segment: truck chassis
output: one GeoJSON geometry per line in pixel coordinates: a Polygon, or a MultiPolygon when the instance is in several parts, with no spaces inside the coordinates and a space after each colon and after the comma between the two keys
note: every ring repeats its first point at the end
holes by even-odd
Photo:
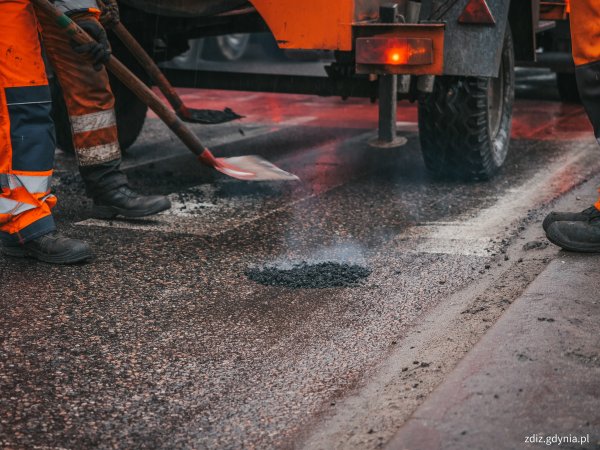
{"type": "MultiPolygon", "coordinates": [[[[282,49],[332,50],[336,60],[327,67],[327,77],[314,77],[166,69],[166,75],[175,86],[184,87],[289,93],[379,99],[379,136],[374,145],[391,147],[397,144],[395,112],[397,100],[418,101],[421,148],[426,166],[436,176],[479,180],[491,178],[503,165],[509,148],[514,86],[514,65],[549,67],[559,73],[559,89],[564,98],[575,99],[568,37],[567,6],[563,1],[515,0],[400,0],[391,5],[379,0],[305,0],[301,5],[295,0],[228,0],[230,7],[224,11],[214,9],[223,3],[177,0],[171,4],[147,0],[122,0],[122,21],[157,61],[166,61],[186,50],[188,39],[232,33],[270,31],[282,49]]],[[[131,145],[141,130],[146,111],[121,84],[112,79],[121,139],[124,148],[131,145]]],[[[60,147],[69,148],[70,128],[58,86],[54,82],[55,118],[60,147]]],[[[143,78],[143,71],[116,39],[113,52],[143,78]]]]}

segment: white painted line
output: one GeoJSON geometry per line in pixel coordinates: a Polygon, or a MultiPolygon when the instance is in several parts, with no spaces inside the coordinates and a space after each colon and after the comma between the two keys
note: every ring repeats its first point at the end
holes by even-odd
{"type": "Polygon", "coordinates": [[[413,132],[417,133],[418,131],[418,123],[416,122],[403,121],[399,121],[395,123],[398,131],[411,132],[413,132]]]}
{"type": "MultiPolygon", "coordinates": [[[[570,173],[575,165],[587,154],[586,148],[580,148],[552,163],[549,168],[539,172],[520,186],[511,189],[506,193],[492,206],[479,211],[475,217],[464,218],[453,222],[437,222],[427,223],[408,229],[396,238],[397,246],[402,247],[408,247],[407,252],[478,256],[487,256],[498,248],[498,244],[491,241],[504,233],[506,228],[526,216],[528,211],[533,205],[545,203],[554,198],[560,191],[564,191],[565,186],[554,186],[555,180],[564,180],[569,178],[561,175],[570,173]]],[[[574,187],[577,181],[571,178],[574,187]]]]}

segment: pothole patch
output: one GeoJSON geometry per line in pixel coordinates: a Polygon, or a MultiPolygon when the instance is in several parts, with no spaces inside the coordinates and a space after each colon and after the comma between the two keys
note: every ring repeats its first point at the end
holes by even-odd
{"type": "Polygon", "coordinates": [[[362,280],[366,279],[371,273],[371,269],[363,266],[344,263],[331,262],[309,263],[305,261],[291,266],[282,267],[268,266],[260,268],[250,268],[246,270],[245,275],[251,280],[257,283],[268,286],[279,286],[299,289],[304,288],[315,289],[337,287],[355,287],[360,285],[362,280]]]}

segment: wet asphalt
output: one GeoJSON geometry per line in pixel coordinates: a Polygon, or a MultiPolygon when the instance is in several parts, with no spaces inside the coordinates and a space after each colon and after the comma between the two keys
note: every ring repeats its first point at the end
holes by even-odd
{"type": "Polygon", "coordinates": [[[60,201],[55,214],[63,232],[91,241],[97,257],[90,264],[62,267],[0,257],[0,343],[0,446],[6,448],[284,448],[296,445],[298,437],[318,421],[322,412],[364,382],[400,339],[432,308],[486,274],[504,244],[535,211],[598,171],[597,150],[581,106],[559,104],[550,78],[521,77],[509,159],[500,175],[486,184],[435,180],[427,174],[419,151],[415,106],[401,105],[398,121],[409,143],[400,149],[382,150],[368,147],[376,122],[376,106],[364,101],[276,95],[184,92],[186,100],[210,107],[228,106],[247,117],[239,123],[197,128],[218,155],[259,153],[299,176],[303,182],[283,184],[237,182],[199,166],[156,119],[149,116],[142,136],[123,161],[131,183],[140,192],[170,195],[174,206],[170,213],[135,221],[97,221],[89,218],[89,206],[71,158],[59,153],[55,189],[60,201]],[[439,234],[447,223],[467,230],[463,236],[439,234]],[[492,225],[483,231],[468,227],[484,215],[492,225]]]}

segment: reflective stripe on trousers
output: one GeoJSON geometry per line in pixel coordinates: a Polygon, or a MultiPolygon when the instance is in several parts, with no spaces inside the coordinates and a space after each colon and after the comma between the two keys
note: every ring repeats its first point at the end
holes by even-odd
{"type": "Polygon", "coordinates": [[[117,159],[121,158],[121,150],[117,140],[116,116],[113,108],[108,110],[70,117],[76,154],[80,166],[88,166],[100,164],[117,159]]]}

